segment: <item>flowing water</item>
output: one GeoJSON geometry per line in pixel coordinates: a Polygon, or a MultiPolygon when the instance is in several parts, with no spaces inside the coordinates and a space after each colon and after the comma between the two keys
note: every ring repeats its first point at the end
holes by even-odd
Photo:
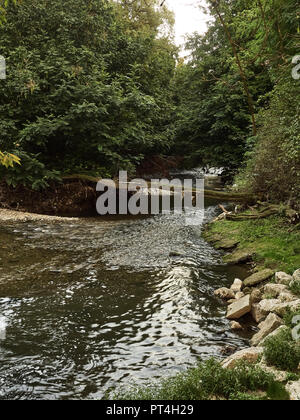
{"type": "MultiPolygon", "coordinates": [[[[213,249],[201,236],[202,226],[186,226],[183,215],[170,214],[146,218],[125,217],[89,219],[49,224],[38,222],[8,224],[0,227],[0,399],[89,399],[101,398],[114,387],[142,384],[149,380],[170,375],[196,364],[198,360],[221,355],[221,349],[226,345],[247,346],[249,336],[232,333],[224,316],[226,307],[212,295],[216,288],[230,285],[236,276],[245,277],[245,268],[225,267],[221,260],[221,254],[213,249]]],[[[217,206],[212,203],[206,203],[206,221],[217,214],[217,206]]]]}

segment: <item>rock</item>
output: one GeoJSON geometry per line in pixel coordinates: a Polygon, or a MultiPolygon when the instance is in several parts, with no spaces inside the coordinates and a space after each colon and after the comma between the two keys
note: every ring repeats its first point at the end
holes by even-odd
{"type": "Polygon", "coordinates": [[[216,249],[229,250],[235,248],[239,243],[239,241],[230,239],[223,239],[215,243],[215,245],[214,245],[216,249]]]}
{"type": "Polygon", "coordinates": [[[243,330],[243,328],[241,324],[235,321],[232,321],[231,324],[231,329],[235,331],[236,330],[243,330]]]}
{"type": "Polygon", "coordinates": [[[270,295],[275,298],[279,297],[279,295],[283,292],[288,290],[286,285],[280,284],[276,284],[268,283],[264,288],[264,292],[266,295],[270,295]]]}
{"type": "Polygon", "coordinates": [[[246,251],[240,250],[238,250],[233,253],[229,255],[226,255],[223,259],[225,263],[232,264],[238,264],[247,262],[251,260],[252,260],[253,256],[254,256],[253,252],[246,251]]]}
{"type": "Polygon", "coordinates": [[[256,347],[252,347],[238,352],[228,358],[222,362],[222,364],[223,368],[230,369],[234,368],[239,361],[246,361],[249,363],[253,364],[257,363],[260,356],[262,356],[263,352],[263,348],[256,347]]]}
{"type": "Polygon", "coordinates": [[[235,299],[235,295],[233,291],[227,288],[224,287],[219,289],[214,292],[215,296],[216,296],[221,299],[226,300],[235,299]]]}
{"type": "Polygon", "coordinates": [[[296,284],[300,285],[300,269],[296,271],[295,271],[293,275],[292,279],[289,285],[292,286],[296,284]]]}
{"type": "Polygon", "coordinates": [[[265,321],[261,323],[259,327],[260,331],[256,334],[254,336],[251,341],[251,346],[255,346],[259,345],[264,338],[265,338],[283,324],[283,322],[277,315],[273,314],[269,314],[269,315],[265,321]]]}
{"type": "Polygon", "coordinates": [[[267,340],[272,337],[276,337],[277,335],[283,331],[290,331],[290,330],[287,326],[283,325],[281,326],[268,335],[261,341],[259,345],[263,347],[266,341],[267,340]]]}
{"type": "Polygon", "coordinates": [[[229,306],[227,316],[228,319],[239,319],[248,313],[251,312],[251,306],[250,295],[248,295],[234,303],[229,306]]]}
{"type": "Polygon", "coordinates": [[[255,304],[260,302],[263,298],[263,291],[260,289],[254,289],[251,294],[251,299],[252,303],[254,303],[255,304]]]}
{"type": "Polygon", "coordinates": [[[235,279],[233,284],[230,289],[235,293],[237,293],[241,292],[243,284],[243,282],[239,279],[235,279]]]}
{"type": "Polygon", "coordinates": [[[275,274],[275,279],[276,283],[282,284],[288,286],[292,280],[293,279],[292,276],[289,275],[283,272],[278,272],[276,273],[275,274]]]}
{"type": "Polygon", "coordinates": [[[244,288],[243,289],[243,293],[246,295],[250,294],[250,296],[253,290],[252,288],[248,287],[244,288]]]}
{"type": "Polygon", "coordinates": [[[231,356],[233,354],[237,351],[237,347],[235,346],[225,345],[227,346],[224,346],[221,350],[221,354],[228,356],[231,356]]]}
{"type": "Polygon", "coordinates": [[[285,314],[289,311],[294,312],[300,309],[300,299],[290,302],[282,303],[279,304],[271,311],[277,314],[279,316],[284,317],[285,314]]]}
{"type": "Polygon", "coordinates": [[[170,257],[181,257],[184,255],[178,251],[171,251],[169,254],[170,257]]]}
{"type": "Polygon", "coordinates": [[[295,271],[293,275],[293,280],[297,282],[300,282],[300,269],[299,269],[295,271]]]}
{"type": "Polygon", "coordinates": [[[258,304],[260,312],[266,317],[269,313],[274,312],[281,303],[280,300],[276,299],[264,299],[258,304]]]}
{"type": "Polygon", "coordinates": [[[265,270],[257,272],[246,279],[244,281],[244,286],[247,287],[255,286],[255,285],[259,284],[272,277],[274,273],[273,271],[269,269],[265,269],[265,270]]]}
{"type": "Polygon", "coordinates": [[[283,303],[296,301],[294,300],[297,299],[295,295],[289,291],[285,291],[287,292],[284,292],[279,295],[279,300],[283,303]]]}
{"type": "Polygon", "coordinates": [[[265,313],[261,311],[259,304],[252,304],[252,307],[251,314],[256,323],[258,323],[258,324],[266,318],[266,317],[265,313]]]}
{"type": "Polygon", "coordinates": [[[227,301],[227,304],[230,305],[236,302],[238,300],[234,299],[231,299],[227,301]]]}
{"type": "Polygon", "coordinates": [[[268,314],[273,313],[277,314],[278,316],[283,317],[288,310],[295,311],[300,308],[300,299],[294,300],[290,302],[283,302],[278,299],[265,299],[258,303],[252,306],[252,314],[254,318],[258,323],[265,319],[268,314]]]}
{"type": "Polygon", "coordinates": [[[300,380],[299,380],[295,382],[290,382],[286,385],[286,389],[287,391],[290,395],[290,400],[295,401],[300,401],[300,380]]]}
{"type": "Polygon", "coordinates": [[[237,292],[235,296],[236,300],[239,300],[245,296],[243,292],[237,292]]]}

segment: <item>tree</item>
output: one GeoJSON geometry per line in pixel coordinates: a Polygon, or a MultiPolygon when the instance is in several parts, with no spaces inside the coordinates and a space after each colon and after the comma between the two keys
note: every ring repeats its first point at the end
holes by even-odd
{"type": "MultiPolygon", "coordinates": [[[[172,110],[169,87],[175,68],[176,50],[169,37],[158,37],[159,24],[168,22],[155,7],[157,2],[144,2],[150,5],[145,11],[135,8],[133,17],[131,8],[141,2],[119,2],[100,0],[65,0],[26,0],[17,5],[10,5],[7,9],[5,26],[0,28],[1,45],[8,64],[8,77],[4,86],[0,86],[0,146],[21,157],[24,182],[32,185],[36,176],[44,178],[43,169],[47,172],[47,179],[51,178],[51,173],[57,178],[57,173],[84,172],[113,176],[121,169],[127,169],[133,172],[135,167],[147,153],[167,150],[170,143],[168,126],[172,110]]],[[[5,177],[15,183],[22,179],[18,167],[15,172],[11,169],[5,177]]]]}

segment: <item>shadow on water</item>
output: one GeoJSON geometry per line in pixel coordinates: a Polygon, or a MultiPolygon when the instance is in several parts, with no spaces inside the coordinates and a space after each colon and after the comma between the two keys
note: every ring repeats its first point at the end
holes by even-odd
{"type": "MultiPolygon", "coordinates": [[[[216,288],[230,285],[235,277],[246,277],[246,269],[239,267],[225,267],[221,260],[221,255],[201,238],[202,226],[186,226],[182,215],[169,214],[146,218],[111,218],[85,219],[57,224],[37,223],[16,224],[0,226],[0,399],[70,399],[101,398],[106,391],[116,386],[131,384],[135,381],[140,384],[151,379],[172,374],[195,364],[198,360],[221,355],[222,347],[229,344],[243,347],[247,345],[249,334],[237,335],[230,331],[228,321],[224,318],[225,308],[212,294],[216,288]]],[[[215,204],[207,202],[206,221],[218,214],[215,204]]]]}

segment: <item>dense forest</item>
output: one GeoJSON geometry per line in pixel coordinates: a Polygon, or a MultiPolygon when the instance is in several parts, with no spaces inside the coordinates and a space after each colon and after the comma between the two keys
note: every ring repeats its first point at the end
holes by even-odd
{"type": "Polygon", "coordinates": [[[0,144],[1,176],[10,186],[25,185],[35,189],[45,188],[53,181],[58,182],[63,175],[75,173],[115,177],[119,170],[126,169],[133,174],[144,159],[155,155],[184,156],[184,165],[188,167],[203,165],[224,166],[234,171],[239,189],[261,193],[268,199],[278,202],[300,203],[300,139],[299,104],[300,80],[292,77],[293,59],[300,51],[299,6],[295,0],[211,0],[207,4],[211,20],[206,34],[189,36],[186,47],[191,56],[182,59],[175,44],[173,32],[174,16],[163,2],[155,0],[41,0],[1,1],[0,52],[7,62],[7,80],[0,80],[0,144]]]}

